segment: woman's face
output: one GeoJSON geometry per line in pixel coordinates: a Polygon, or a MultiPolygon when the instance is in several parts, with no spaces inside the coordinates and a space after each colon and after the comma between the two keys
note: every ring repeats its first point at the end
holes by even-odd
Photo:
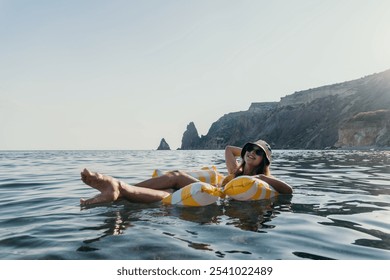
{"type": "Polygon", "coordinates": [[[262,149],[255,145],[252,145],[248,147],[245,154],[244,159],[246,163],[252,165],[252,166],[256,166],[260,165],[261,161],[262,161],[264,156],[264,152],[262,149]]]}

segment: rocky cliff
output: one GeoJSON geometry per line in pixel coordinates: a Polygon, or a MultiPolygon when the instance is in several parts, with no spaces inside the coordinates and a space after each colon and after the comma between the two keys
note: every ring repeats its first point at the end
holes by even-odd
{"type": "Polygon", "coordinates": [[[366,112],[359,113],[344,123],[339,129],[338,133],[339,137],[336,146],[339,147],[370,147],[374,146],[385,147],[390,147],[390,110],[380,110],[376,111],[366,112]]]}
{"type": "Polygon", "coordinates": [[[199,137],[194,124],[190,124],[183,136],[182,149],[222,149],[228,144],[240,146],[249,140],[264,139],[268,141],[273,148],[284,149],[321,149],[329,147],[358,147],[362,146],[389,147],[390,138],[389,131],[390,83],[390,70],[351,81],[298,92],[284,97],[278,102],[252,103],[248,110],[226,114],[212,124],[207,134],[199,137]]]}

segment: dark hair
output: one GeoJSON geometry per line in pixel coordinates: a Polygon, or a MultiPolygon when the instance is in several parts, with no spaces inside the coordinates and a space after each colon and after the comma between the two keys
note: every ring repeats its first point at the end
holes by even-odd
{"type": "MultiPolygon", "coordinates": [[[[266,175],[270,175],[270,172],[269,167],[270,163],[268,159],[264,156],[260,164],[254,169],[253,174],[248,174],[252,176],[254,175],[258,175],[262,174],[266,175]]],[[[234,174],[235,177],[242,176],[244,171],[245,165],[246,163],[244,159],[242,157],[242,163],[234,174]]]]}

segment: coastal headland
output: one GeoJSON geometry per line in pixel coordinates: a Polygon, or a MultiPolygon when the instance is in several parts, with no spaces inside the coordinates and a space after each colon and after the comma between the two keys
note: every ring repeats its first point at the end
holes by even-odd
{"type": "Polygon", "coordinates": [[[227,144],[240,146],[249,140],[267,139],[273,148],[280,149],[318,149],[341,148],[390,148],[390,69],[382,72],[370,75],[354,80],[296,92],[281,98],[280,102],[255,102],[251,104],[248,110],[228,113],[223,116],[213,123],[206,135],[199,135],[193,121],[189,123],[183,135],[180,149],[185,150],[223,149],[227,144]]]}

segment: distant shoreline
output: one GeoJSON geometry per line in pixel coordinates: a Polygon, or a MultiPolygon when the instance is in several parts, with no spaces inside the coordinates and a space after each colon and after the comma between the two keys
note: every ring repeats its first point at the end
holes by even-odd
{"type": "MultiPolygon", "coordinates": [[[[113,151],[111,152],[120,151],[145,151],[149,152],[154,151],[160,152],[181,151],[223,151],[223,149],[186,149],[188,150],[180,149],[165,150],[149,149],[46,149],[34,149],[28,150],[22,149],[18,150],[17,148],[12,150],[0,150],[0,152],[76,152],[91,151],[89,152],[98,151],[113,151]]],[[[296,148],[288,149],[273,149],[273,151],[332,151],[390,151],[390,147],[345,147],[341,148],[335,148],[313,149],[296,148]]]]}

